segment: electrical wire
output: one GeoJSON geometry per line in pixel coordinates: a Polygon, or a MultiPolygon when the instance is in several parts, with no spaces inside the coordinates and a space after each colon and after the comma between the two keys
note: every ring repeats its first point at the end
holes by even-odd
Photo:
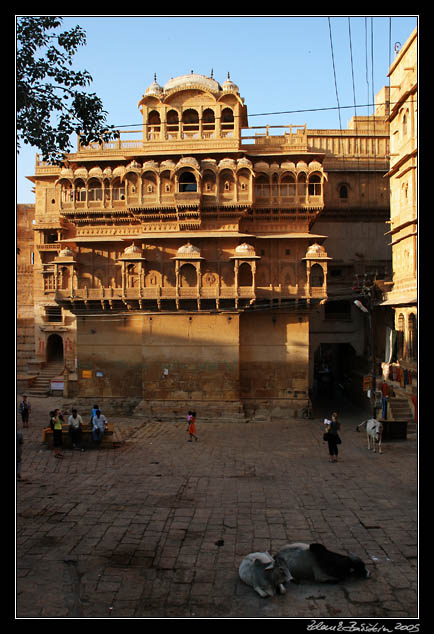
{"type": "MultiPolygon", "coordinates": [[[[364,108],[374,107],[376,105],[386,105],[390,102],[378,103],[380,104],[371,103],[368,99],[368,103],[335,106],[315,108],[291,110],[268,112],[248,114],[248,118],[260,116],[275,116],[285,114],[296,114],[312,112],[319,112],[324,111],[350,109],[356,107],[361,109],[364,108]]],[[[140,128],[136,132],[142,132],[143,127],[143,123],[135,123],[131,124],[111,125],[110,127],[114,129],[133,127],[140,128]]],[[[241,115],[235,115],[233,116],[241,117],[241,115]]]]}

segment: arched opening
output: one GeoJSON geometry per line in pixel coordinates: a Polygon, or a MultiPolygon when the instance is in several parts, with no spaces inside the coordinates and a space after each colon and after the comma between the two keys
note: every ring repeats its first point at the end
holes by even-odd
{"type": "Polygon", "coordinates": [[[161,120],[159,111],[154,110],[149,113],[148,118],[148,139],[157,138],[160,131],[161,120]]]}
{"type": "Polygon", "coordinates": [[[167,114],[167,130],[169,134],[169,138],[171,133],[178,133],[179,129],[179,119],[178,112],[174,110],[170,110],[167,114]]]}
{"type": "Polygon", "coordinates": [[[179,192],[197,192],[197,182],[195,177],[192,172],[184,171],[179,178],[179,192]]]}
{"type": "Polygon", "coordinates": [[[193,109],[187,109],[182,113],[183,131],[186,132],[193,132],[199,130],[199,116],[197,111],[193,109]]]}
{"type": "Polygon", "coordinates": [[[204,110],[202,117],[202,128],[204,132],[209,132],[214,131],[215,127],[215,115],[213,110],[209,108],[208,108],[204,110]]]}
{"type": "Polygon", "coordinates": [[[309,177],[309,195],[312,196],[320,196],[321,194],[321,176],[318,174],[311,174],[309,177]]]}
{"type": "Polygon", "coordinates": [[[297,184],[298,198],[300,202],[304,202],[306,197],[306,182],[307,184],[306,173],[302,172],[298,174],[297,180],[297,184]]]}
{"type": "Polygon", "coordinates": [[[310,280],[310,286],[313,287],[322,287],[324,283],[324,274],[323,269],[320,264],[314,263],[311,269],[310,280]]]}
{"type": "Polygon", "coordinates": [[[63,341],[61,336],[57,334],[52,334],[48,337],[46,350],[47,352],[47,362],[63,362],[63,341]]]}
{"type": "Polygon", "coordinates": [[[197,274],[196,269],[191,263],[186,263],[181,266],[180,272],[180,283],[181,287],[197,287],[197,274]]]}
{"type": "Polygon", "coordinates": [[[102,201],[103,197],[103,192],[101,184],[99,180],[95,178],[91,178],[88,182],[88,201],[102,201]]]}
{"type": "Polygon", "coordinates": [[[216,177],[214,173],[210,170],[206,170],[203,172],[202,183],[202,194],[215,195],[216,193],[216,177]]]}
{"type": "Polygon", "coordinates": [[[342,184],[339,188],[339,198],[342,200],[347,200],[348,198],[348,187],[346,184],[342,184]]]}
{"type": "Polygon", "coordinates": [[[127,265],[127,276],[126,280],[128,289],[129,288],[135,288],[139,286],[139,276],[138,265],[133,263],[127,265]]]}
{"type": "Polygon", "coordinates": [[[269,178],[265,174],[261,173],[255,178],[255,197],[258,201],[258,199],[268,199],[270,191],[269,184],[269,178]]]}
{"type": "Polygon", "coordinates": [[[253,279],[252,270],[250,264],[244,261],[239,267],[238,280],[239,286],[243,286],[250,287],[253,285],[253,279]]]}
{"type": "Polygon", "coordinates": [[[417,360],[417,320],[415,314],[411,313],[408,319],[408,359],[414,361],[412,360],[417,360]]]}
{"type": "Polygon", "coordinates": [[[227,107],[223,109],[221,117],[222,127],[225,129],[232,129],[233,127],[234,119],[234,115],[232,109],[228,107],[227,107]]]}
{"type": "Polygon", "coordinates": [[[404,346],[405,342],[404,338],[405,324],[405,319],[403,314],[399,314],[397,322],[397,353],[398,359],[404,358],[404,346]]]}
{"type": "Polygon", "coordinates": [[[287,173],[282,176],[280,187],[281,195],[283,197],[294,198],[296,193],[296,189],[295,178],[293,174],[287,173]]]}
{"type": "Polygon", "coordinates": [[[219,175],[219,192],[221,196],[232,197],[234,192],[235,183],[234,174],[230,170],[224,169],[219,175]]]}
{"type": "Polygon", "coordinates": [[[58,288],[63,289],[67,289],[69,288],[70,280],[70,271],[68,267],[62,267],[59,272],[58,287],[58,288]]]}

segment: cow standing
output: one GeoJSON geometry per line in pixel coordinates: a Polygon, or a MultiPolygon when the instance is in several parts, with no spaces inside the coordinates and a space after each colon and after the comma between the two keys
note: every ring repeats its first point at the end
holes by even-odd
{"type": "Polygon", "coordinates": [[[375,419],[369,419],[364,421],[359,425],[355,429],[360,432],[360,427],[366,424],[366,432],[367,436],[368,450],[371,450],[371,440],[372,442],[372,450],[376,453],[376,443],[378,446],[378,453],[382,455],[382,440],[383,424],[375,419]]]}

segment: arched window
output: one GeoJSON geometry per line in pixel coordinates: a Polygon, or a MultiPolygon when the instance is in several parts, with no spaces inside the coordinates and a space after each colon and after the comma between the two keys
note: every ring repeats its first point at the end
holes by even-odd
{"type": "Polygon", "coordinates": [[[179,130],[179,119],[178,112],[175,110],[170,110],[167,114],[167,129],[168,133],[177,133],[179,130]]]}
{"type": "Polygon", "coordinates": [[[309,177],[309,195],[312,196],[320,196],[321,194],[321,176],[318,174],[311,174],[309,177]]]}
{"type": "Polygon", "coordinates": [[[255,195],[256,199],[265,199],[269,198],[270,194],[270,190],[269,179],[265,174],[259,174],[255,179],[255,195]]]}
{"type": "Polygon", "coordinates": [[[215,115],[213,110],[209,108],[208,108],[203,111],[202,119],[203,129],[206,130],[212,130],[214,129],[215,121],[215,115]]]}
{"type": "Polygon", "coordinates": [[[186,263],[181,266],[180,272],[180,283],[181,287],[193,287],[197,286],[197,273],[195,268],[191,263],[186,263]]]}
{"type": "Polygon", "coordinates": [[[183,131],[186,132],[193,132],[199,130],[199,116],[197,111],[193,109],[187,109],[182,113],[183,131]]]}
{"type": "Polygon", "coordinates": [[[322,267],[320,264],[314,263],[311,269],[310,280],[310,287],[322,287],[324,283],[324,272],[322,267]]]}
{"type": "Polygon", "coordinates": [[[306,174],[303,172],[298,173],[297,182],[298,196],[300,201],[304,201],[304,200],[306,196],[306,174]]]}
{"type": "Polygon", "coordinates": [[[179,192],[197,192],[197,182],[195,177],[193,173],[188,171],[185,171],[180,175],[179,180],[179,192]]]}
{"type": "Polygon", "coordinates": [[[159,139],[160,127],[161,121],[159,111],[154,110],[149,113],[148,118],[148,127],[149,125],[148,134],[149,139],[155,138],[159,139]]]}
{"type": "Polygon", "coordinates": [[[221,115],[221,126],[222,132],[228,132],[233,130],[234,128],[234,116],[233,112],[231,108],[224,108],[221,115]]]}
{"type": "Polygon", "coordinates": [[[253,281],[252,270],[250,264],[245,262],[240,265],[238,275],[238,282],[239,286],[246,286],[250,287],[253,285],[253,281]]]}
{"type": "Polygon", "coordinates": [[[61,201],[65,203],[68,203],[73,201],[73,192],[72,185],[69,181],[65,180],[63,180],[61,184],[61,201]]]}
{"type": "Polygon", "coordinates": [[[280,188],[282,198],[283,197],[288,197],[292,198],[295,197],[295,178],[293,174],[287,173],[282,176],[280,188]]]}
{"type": "Polygon", "coordinates": [[[398,318],[397,325],[397,355],[398,359],[402,359],[404,356],[404,340],[405,320],[404,315],[400,314],[398,318]]]}
{"type": "Polygon", "coordinates": [[[151,125],[160,125],[161,121],[159,112],[155,110],[154,110],[149,113],[148,120],[148,124],[151,125]]]}
{"type": "Polygon", "coordinates": [[[416,316],[412,313],[410,313],[408,321],[408,347],[407,351],[409,360],[417,360],[417,323],[416,316]]]}
{"type": "Polygon", "coordinates": [[[342,200],[347,200],[348,198],[348,187],[346,184],[342,184],[339,188],[339,198],[342,200]]]}
{"type": "Polygon", "coordinates": [[[100,181],[94,178],[91,178],[88,183],[88,201],[102,201],[103,197],[102,194],[102,189],[100,181]]]}
{"type": "Polygon", "coordinates": [[[77,179],[74,183],[75,195],[75,200],[81,202],[85,201],[86,199],[86,190],[85,183],[81,179],[77,179]]]}

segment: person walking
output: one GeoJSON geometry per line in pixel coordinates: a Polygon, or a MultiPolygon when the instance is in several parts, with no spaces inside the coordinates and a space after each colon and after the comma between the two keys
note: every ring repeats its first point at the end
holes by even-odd
{"type": "Polygon", "coordinates": [[[195,420],[196,422],[196,412],[189,412],[188,421],[188,426],[187,430],[190,436],[188,442],[192,442],[192,438],[194,438],[196,442],[198,439],[195,420]]]}
{"type": "Polygon", "coordinates": [[[99,445],[102,439],[103,433],[107,426],[107,421],[105,417],[98,408],[92,419],[92,437],[93,441],[99,445]]]}
{"type": "Polygon", "coordinates": [[[339,435],[340,425],[338,419],[338,415],[335,411],[331,416],[331,421],[328,421],[328,428],[326,432],[327,436],[328,447],[329,453],[329,462],[338,462],[338,445],[342,443],[339,435]]]}
{"type": "Polygon", "coordinates": [[[82,428],[83,421],[81,417],[78,413],[76,409],[72,409],[72,414],[68,417],[69,432],[71,437],[72,447],[84,451],[84,450],[81,444],[82,428]]]}
{"type": "Polygon", "coordinates": [[[63,417],[59,409],[54,409],[50,414],[50,426],[53,432],[53,444],[55,451],[55,458],[63,458],[62,448],[63,444],[62,431],[63,417]]]}
{"type": "Polygon", "coordinates": [[[19,406],[19,410],[21,415],[23,426],[23,428],[27,428],[29,425],[29,417],[31,409],[31,406],[29,401],[28,400],[28,396],[25,394],[23,394],[22,399],[23,399],[19,406]]]}

